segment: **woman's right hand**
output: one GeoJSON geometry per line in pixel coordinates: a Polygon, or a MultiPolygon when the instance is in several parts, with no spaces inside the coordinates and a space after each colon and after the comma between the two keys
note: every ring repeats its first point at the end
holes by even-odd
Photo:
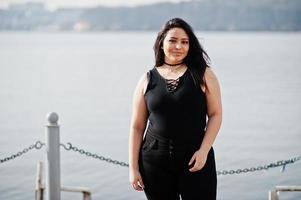
{"type": "Polygon", "coordinates": [[[130,182],[133,188],[137,191],[143,191],[144,187],[144,186],[141,175],[139,171],[140,170],[130,170],[130,182]]]}

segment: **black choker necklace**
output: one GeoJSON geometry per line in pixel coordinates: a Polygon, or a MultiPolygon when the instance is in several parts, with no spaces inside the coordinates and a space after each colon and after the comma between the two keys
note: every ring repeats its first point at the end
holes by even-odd
{"type": "Polygon", "coordinates": [[[175,63],[177,64],[172,64],[166,63],[164,60],[164,64],[168,65],[169,66],[176,66],[181,65],[185,62],[175,63]]]}

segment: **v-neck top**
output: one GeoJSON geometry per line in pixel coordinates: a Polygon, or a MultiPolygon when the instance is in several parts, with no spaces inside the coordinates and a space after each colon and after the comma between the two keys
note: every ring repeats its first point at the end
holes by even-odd
{"type": "Polygon", "coordinates": [[[191,74],[188,67],[186,70],[177,80],[176,90],[169,91],[167,79],[160,75],[157,69],[155,67],[148,72],[148,84],[144,96],[149,115],[148,119],[149,121],[146,134],[149,132],[150,134],[172,140],[177,143],[199,141],[203,138],[204,130],[206,126],[207,108],[205,93],[201,89],[195,85],[191,74]]]}

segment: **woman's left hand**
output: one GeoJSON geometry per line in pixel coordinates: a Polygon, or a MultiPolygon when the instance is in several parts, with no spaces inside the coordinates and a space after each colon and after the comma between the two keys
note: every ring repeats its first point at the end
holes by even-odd
{"type": "Polygon", "coordinates": [[[207,158],[207,153],[203,151],[199,150],[195,152],[190,160],[188,165],[192,165],[194,163],[193,167],[192,167],[188,170],[191,172],[195,172],[201,170],[204,166],[206,162],[207,158]]]}

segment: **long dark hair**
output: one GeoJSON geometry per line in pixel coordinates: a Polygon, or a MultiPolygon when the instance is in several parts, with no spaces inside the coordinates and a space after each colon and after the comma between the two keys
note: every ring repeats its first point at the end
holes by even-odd
{"type": "Polygon", "coordinates": [[[185,31],[189,38],[189,50],[187,55],[184,59],[184,62],[187,66],[191,73],[196,84],[201,85],[199,84],[206,85],[204,81],[204,74],[207,66],[209,68],[210,59],[208,55],[202,47],[194,33],[190,25],[181,18],[174,18],[167,21],[162,28],[158,34],[153,48],[155,55],[155,65],[160,66],[164,64],[164,59],[165,55],[162,48],[164,40],[169,30],[175,28],[180,28],[185,31]]]}

